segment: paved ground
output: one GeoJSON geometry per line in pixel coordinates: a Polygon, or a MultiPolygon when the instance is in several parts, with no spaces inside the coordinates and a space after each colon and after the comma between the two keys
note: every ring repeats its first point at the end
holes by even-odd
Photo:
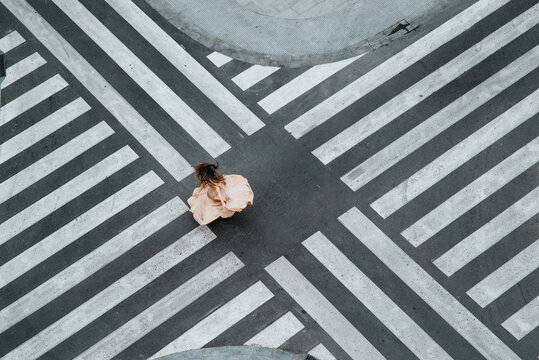
{"type": "Polygon", "coordinates": [[[321,359],[535,359],[538,354],[538,164],[538,6],[532,1],[481,0],[460,15],[449,14],[372,53],[335,64],[290,69],[255,66],[219,55],[189,39],[140,1],[0,0],[0,50],[7,53],[8,76],[3,85],[0,118],[0,356],[6,359],[123,359],[146,358],[186,349],[228,345],[257,344],[317,355],[321,359]],[[255,193],[255,205],[229,219],[198,227],[184,205],[196,184],[190,165],[216,156],[226,173],[239,173],[249,178],[255,193]]]}
{"type": "Polygon", "coordinates": [[[326,63],[346,59],[370,51],[395,40],[404,34],[435,19],[456,13],[473,3],[473,0],[448,1],[444,0],[302,0],[298,1],[278,0],[222,0],[217,2],[212,0],[145,0],[165,18],[193,39],[210,48],[237,59],[250,63],[271,66],[296,67],[326,63]]]}

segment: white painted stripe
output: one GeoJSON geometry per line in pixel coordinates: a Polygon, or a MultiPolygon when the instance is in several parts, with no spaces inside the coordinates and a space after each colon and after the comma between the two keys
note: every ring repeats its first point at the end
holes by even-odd
{"type": "Polygon", "coordinates": [[[25,26],[81,83],[157,161],[178,181],[193,173],[192,167],[106,80],[55,30],[24,0],[0,0],[3,5],[25,26]]]}
{"type": "Polygon", "coordinates": [[[355,207],[339,217],[339,221],[360,241],[424,301],[464,338],[486,358],[496,360],[519,360],[518,356],[500,340],[469,311],[443,287],[437,282],[421,267],[364,215],[355,207]]]}
{"type": "Polygon", "coordinates": [[[432,116],[414,128],[344,175],[341,180],[353,190],[356,191],[432,139],[496,96],[536,68],[536,63],[539,56],[539,45],[521,57],[432,116]]]}
{"type": "Polygon", "coordinates": [[[259,281],[225,304],[199,322],[151,357],[153,359],[171,354],[188,350],[201,348],[227,330],[260,306],[273,297],[273,293],[261,282],[259,281]]]}
{"type": "Polygon", "coordinates": [[[59,91],[68,86],[68,83],[58,74],[25,93],[21,95],[17,98],[2,106],[0,113],[0,126],[2,126],[46,99],[52,96],[59,91]]]}
{"type": "Polygon", "coordinates": [[[14,31],[0,39],[0,51],[4,53],[6,53],[25,42],[24,38],[16,31],[14,31]]]}
{"type": "Polygon", "coordinates": [[[304,72],[276,90],[258,102],[259,105],[270,115],[316,86],[350,64],[364,55],[363,53],[362,55],[332,63],[317,65],[304,72]]]}
{"type": "Polygon", "coordinates": [[[240,89],[245,90],[253,86],[257,83],[269,76],[280,69],[280,67],[267,66],[257,65],[253,65],[236,76],[232,80],[240,89]]]}
{"type": "Polygon", "coordinates": [[[414,199],[472,158],[532,117],[539,111],[539,90],[536,91],[481,128],[422,168],[381,197],[371,205],[384,219],[414,199]]]}
{"type": "Polygon", "coordinates": [[[212,52],[212,53],[207,56],[207,57],[216,67],[220,67],[229,62],[233,59],[232,58],[220,53],[216,52],[212,52]]]}
{"type": "Polygon", "coordinates": [[[230,148],[230,145],[201,118],[175,93],[109,30],[89,11],[78,0],[52,0],[56,5],[76,24],[136,83],[196,141],[213,157],[217,157],[230,148]]]}
{"type": "Polygon", "coordinates": [[[139,157],[127,146],[124,147],[74,178],[12,217],[0,224],[0,244],[4,243],[13,237],[36,223],[59,208],[71,201],[135,160],[139,157]]]}
{"type": "Polygon", "coordinates": [[[510,0],[480,0],[403,50],[319,104],[284,127],[297,139],[301,137],[323,123],[402,71],[471,27],[482,19],[506,4],[510,0]]]}
{"type": "Polygon", "coordinates": [[[323,344],[319,344],[316,346],[308,352],[311,355],[320,360],[338,360],[325,348],[323,344]]]}
{"type": "Polygon", "coordinates": [[[461,216],[494,193],[519,175],[538,162],[539,158],[539,137],[538,137],[520,149],[452,196],[401,233],[409,242],[415,246],[419,246],[461,216]]]}
{"type": "Polygon", "coordinates": [[[224,86],[216,79],[183,48],[131,1],[117,0],[106,0],[109,5],[113,8],[127,21],[153,46],[205,95],[218,107],[240,128],[249,136],[266,125],[224,86]]]}
{"type": "Polygon", "coordinates": [[[539,212],[539,188],[536,188],[525,196],[467,237],[434,261],[435,265],[448,276],[450,276],[480,255],[498,242],[533,216],[539,212]]]}
{"type": "MultiPolygon", "coordinates": [[[[6,307],[0,311],[0,332],[7,329],[68,291],[81,282],[94,274],[102,268],[116,259],[185,212],[185,209],[181,209],[182,202],[176,198],[152,212],[76,262],[6,307]]],[[[161,181],[154,173],[153,178],[161,181]]]]}
{"type": "Polygon", "coordinates": [[[38,142],[86,112],[92,108],[81,98],[78,98],[33,125],[0,145],[0,164],[1,164],[38,142]]]}
{"type": "Polygon", "coordinates": [[[539,296],[538,296],[501,324],[518,340],[522,340],[521,339],[528,334],[538,326],[539,326],[539,296]]]}
{"type": "Polygon", "coordinates": [[[450,61],[393,98],[334,137],[316,149],[312,152],[322,163],[327,164],[355,146],[367,137],[391,122],[404,113],[464,73],[478,64],[537,24],[539,20],[537,13],[539,9],[539,4],[532,8],[517,17],[450,61]]]}
{"type": "Polygon", "coordinates": [[[469,290],[466,292],[472,299],[482,307],[484,307],[489,304],[539,267],[539,240],[536,241],[500,267],[469,290]]]}
{"type": "Polygon", "coordinates": [[[303,324],[290,312],[289,311],[245,343],[245,345],[254,345],[272,348],[278,348],[304,328],[303,324]]]}
{"type": "Polygon", "coordinates": [[[5,88],[15,82],[19,80],[32,72],[46,63],[46,61],[37,53],[33,53],[33,54],[20,61],[6,69],[6,77],[1,84],[1,88],[5,88]]]}
{"type": "Polygon", "coordinates": [[[329,335],[352,359],[358,360],[367,358],[371,360],[380,359],[385,359],[345,317],[284,257],[281,257],[266,267],[266,270],[279,284],[329,335]]]}
{"type": "MultiPolygon", "coordinates": [[[[129,206],[148,194],[155,189],[164,183],[155,173],[150,172],[131,183],[59,229],[1,266],[0,267],[0,289],[4,286],[55,254],[87,233],[129,206]]],[[[174,200],[174,204],[178,206],[177,212],[186,212],[187,206],[178,200],[174,200]]],[[[0,333],[3,328],[0,324],[0,333]]],[[[4,319],[1,315],[0,319],[4,319]]]]}
{"type": "Polygon", "coordinates": [[[368,309],[413,353],[420,359],[452,359],[446,352],[371,280],[319,231],[301,243],[364,305],[368,309]]]}
{"type": "Polygon", "coordinates": [[[40,159],[6,180],[0,184],[0,204],[13,197],[69,162],[78,156],[87,151],[114,133],[114,132],[105,122],[101,122],[40,159]]]}
{"type": "Polygon", "coordinates": [[[75,359],[87,359],[91,360],[98,359],[105,360],[113,357],[126,348],[189,305],[243,267],[244,265],[233,253],[229,253],[202,271],[182,285],[154,304],[81,354],[75,359]]]}
{"type": "MultiPolygon", "coordinates": [[[[136,268],[60,319],[6,355],[3,359],[27,359],[39,357],[98,318],[130,296],[139,291],[151,282],[211,241],[214,236],[212,232],[195,229],[136,268]]],[[[102,359],[100,356],[92,359],[102,359]]],[[[180,286],[176,291],[184,287],[180,286]]],[[[203,284],[199,285],[204,288],[203,284]]]]}

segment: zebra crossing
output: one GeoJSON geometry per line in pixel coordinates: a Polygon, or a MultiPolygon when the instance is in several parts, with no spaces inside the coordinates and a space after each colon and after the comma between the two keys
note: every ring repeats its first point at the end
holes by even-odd
{"type": "Polygon", "coordinates": [[[488,149],[504,143],[508,136],[537,121],[537,87],[475,129],[465,120],[537,74],[538,46],[532,47],[404,132],[367,152],[360,164],[345,157],[430,97],[444,92],[453,81],[468,75],[537,27],[539,7],[531,4],[454,57],[359,119],[350,119],[335,132],[325,125],[341,120],[341,114],[387,82],[509,4],[509,0],[481,0],[359,77],[354,75],[370,54],[289,72],[283,68],[252,65],[228,77],[227,69],[238,61],[209,50],[202,59],[190,54],[133,1],[103,0],[133,33],[137,33],[205,98],[234,129],[226,131],[207,118],[152,66],[86,1],[55,0],[51,2],[111,63],[158,107],[159,116],[190,137],[186,146],[166,132],[71,39],[66,31],[41,12],[44,5],[17,0],[0,0],[1,5],[39,41],[41,48],[31,48],[17,30],[0,37],[0,52],[18,52],[19,61],[10,66],[2,88],[9,96],[0,111],[0,129],[11,135],[0,147],[0,205],[0,301],[0,358],[5,359],[58,358],[101,359],[142,357],[155,359],[177,351],[219,345],[232,331],[242,335],[239,344],[287,348],[292,342],[319,359],[461,358],[465,350],[470,358],[523,359],[520,344],[532,345],[539,323],[539,300],[531,278],[537,275],[538,237],[515,240],[518,229],[533,229],[537,215],[537,187],[518,189],[502,210],[466,227],[463,219],[502,193],[511,193],[518,179],[537,170],[537,134],[531,134],[510,153],[489,161],[493,164],[458,188],[446,182],[488,149]],[[186,203],[171,190],[169,176],[177,183],[187,177],[197,156],[224,154],[243,138],[272,125],[284,128],[358,197],[358,205],[338,215],[338,222],[303,239],[296,252],[270,259],[253,276],[241,255],[222,245],[210,228],[189,223],[186,203]],[[388,180],[403,163],[423,152],[456,125],[466,129],[465,134],[412,169],[388,180]],[[349,243],[375,259],[380,272],[395,280],[384,282],[343,245],[349,243]],[[10,90],[42,71],[51,76],[15,98],[9,98],[10,90]],[[432,197],[423,214],[407,211],[443,186],[452,192],[432,197]],[[347,86],[327,95],[322,85],[340,76],[348,78],[347,86]],[[43,112],[45,100],[68,91],[73,98],[43,112]],[[60,132],[67,134],[65,140],[50,150],[40,145],[60,132]],[[489,273],[479,272],[461,286],[457,284],[480,264],[488,264],[489,273]],[[394,287],[403,288],[420,309],[395,296],[394,287]],[[272,83],[279,75],[287,79],[257,95],[256,85],[272,83]],[[509,302],[505,295],[527,286],[520,302],[509,302]],[[30,152],[39,152],[39,158],[20,165],[13,161],[30,152]],[[19,121],[39,108],[39,118],[25,128],[19,121]],[[70,215],[47,228],[43,225],[66,208],[70,215]],[[139,259],[131,255],[158,240],[158,245],[139,259]],[[79,160],[92,152],[102,157],[90,163],[79,160]],[[507,258],[498,254],[512,243],[517,244],[507,258]],[[65,254],[70,255],[51,271],[44,270],[65,254]],[[132,136],[133,142],[119,141],[120,130],[132,136]],[[49,74],[54,60],[66,69],[49,74]],[[345,237],[330,232],[337,225],[347,232],[345,237]],[[90,120],[78,133],[69,126],[90,120]],[[246,106],[243,95],[255,97],[254,106],[246,106]],[[503,308],[503,319],[491,315],[496,307],[503,308]],[[41,189],[37,198],[25,198],[34,188],[41,189]],[[61,177],[63,173],[74,175],[52,183],[51,176],[61,177]],[[341,302],[345,297],[355,305],[352,311],[341,302]],[[401,353],[390,352],[385,344],[392,343],[401,353]],[[124,259],[130,259],[124,269],[114,269],[124,259]],[[284,120],[284,110],[299,116],[284,120]],[[318,279],[309,271],[315,268],[324,276],[318,279]],[[68,252],[76,245],[83,248],[78,254],[68,252]],[[258,313],[272,314],[258,323],[258,313]],[[74,174],[65,169],[80,162],[74,174]],[[444,331],[437,331],[432,322],[441,323],[444,331]],[[450,344],[445,335],[453,336],[457,344],[450,344]],[[457,224],[463,230],[449,236],[457,224]],[[157,165],[147,167],[147,157],[157,165]],[[36,238],[35,228],[45,231],[36,238]],[[380,339],[370,333],[375,327],[380,339]],[[128,180],[116,181],[124,173],[128,180]]]}

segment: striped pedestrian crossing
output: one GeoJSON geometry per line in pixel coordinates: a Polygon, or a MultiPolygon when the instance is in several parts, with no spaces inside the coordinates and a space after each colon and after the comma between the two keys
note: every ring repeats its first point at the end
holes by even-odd
{"type": "Polygon", "coordinates": [[[537,120],[538,90],[527,85],[536,75],[539,46],[508,56],[510,46],[535,30],[539,8],[534,4],[505,19],[491,16],[507,7],[509,0],[481,0],[385,60],[375,64],[369,54],[302,69],[240,64],[230,57],[212,51],[192,54],[172,36],[168,34],[139,1],[102,0],[123,23],[116,28],[89,1],[53,0],[60,16],[73,22],[67,30],[42,10],[47,5],[16,0],[0,0],[1,4],[48,50],[32,49],[16,30],[0,38],[0,51],[16,53],[19,61],[9,65],[2,89],[8,100],[0,109],[0,124],[9,138],[0,138],[0,171],[8,169],[0,182],[0,246],[6,250],[0,272],[0,338],[9,340],[0,357],[32,359],[69,350],[69,358],[108,359],[140,351],[153,359],[179,351],[217,345],[255,345],[286,348],[289,343],[322,360],[399,358],[382,344],[392,343],[406,356],[422,359],[463,357],[457,344],[468,346],[477,358],[519,359],[516,342],[524,343],[536,333],[539,303],[533,288],[501,316],[491,314],[494,308],[505,309],[506,295],[529,283],[537,268],[537,240],[523,237],[508,258],[498,256],[504,247],[531,228],[537,213],[537,186],[515,199],[514,184],[537,169],[537,139],[528,133],[525,143],[512,144],[512,153],[492,156],[468,182],[432,197],[427,208],[420,204],[427,194],[446,186],[448,178],[470,170],[465,167],[493,148],[506,144],[537,120]],[[216,241],[216,235],[206,227],[187,227],[186,204],[170,192],[168,174],[177,182],[191,174],[195,159],[223,154],[245,136],[254,134],[268,124],[267,118],[288,132],[355,193],[361,204],[337,218],[348,237],[321,229],[284,257],[282,252],[261,264],[244,266],[243,255],[216,241]],[[358,118],[348,118],[353,107],[362,107],[369,96],[433,56],[485,20],[500,25],[477,34],[473,43],[428,70],[422,69],[414,80],[398,91],[383,89],[379,106],[358,118]],[[145,42],[140,47],[154,52],[197,91],[201,103],[183,97],[181,90],[125,38],[132,35],[145,42]],[[153,241],[160,237],[157,254],[132,262],[130,268],[96,291],[87,286],[122,259],[153,241]],[[512,199],[500,210],[466,228],[443,244],[450,227],[475,214],[477,207],[495,200],[500,192],[512,199]],[[108,73],[107,65],[117,67],[155,107],[156,117],[173,120],[163,127],[108,73]],[[160,279],[185,266],[188,277],[166,293],[148,294],[160,279]],[[340,245],[348,241],[379,262],[377,277],[340,245]],[[74,31],[104,53],[102,68],[68,32],[74,31]],[[66,250],[81,245],[81,252],[49,272],[38,273],[66,250]],[[434,111],[409,126],[398,122],[426,103],[434,111]],[[125,318],[82,342],[78,341],[114,313],[125,318]],[[396,298],[393,287],[378,280],[385,274],[398,280],[411,299],[396,298]],[[49,321],[19,336],[23,328],[55,307],[49,321]],[[467,76],[478,78],[468,90],[456,93],[451,85],[467,76]],[[81,287],[89,296],[64,308],[62,304],[81,287]],[[243,277],[235,276],[246,266],[259,266],[262,272],[243,277]],[[221,117],[216,122],[199,103],[213,106],[221,117]],[[209,293],[217,294],[227,284],[226,298],[208,301],[209,293]],[[451,92],[451,101],[440,105],[431,99],[451,92]],[[47,221],[46,233],[38,237],[31,231],[47,221]],[[61,142],[50,151],[45,143],[61,135],[61,142]],[[212,263],[201,253],[222,250],[212,263]],[[45,109],[45,99],[67,97],[45,109]],[[419,203],[424,211],[419,215],[406,211],[419,203]],[[385,131],[394,127],[403,132],[386,138],[385,131]],[[125,129],[135,142],[125,141],[118,134],[125,129]],[[63,206],[73,215],[58,221],[63,206]],[[112,118],[96,118],[101,106],[112,118]],[[79,159],[100,154],[90,165],[79,159]],[[157,168],[147,168],[147,155],[156,162],[157,168]],[[86,93],[72,96],[78,87],[79,81],[86,93]],[[325,276],[319,278],[309,273],[314,267],[325,276]],[[105,196],[94,191],[111,185],[105,196]],[[340,85],[329,91],[326,84],[339,81],[340,85]],[[51,69],[57,61],[64,67],[62,71],[51,69]],[[128,313],[129,302],[141,308],[128,313]],[[473,271],[480,264],[488,264],[482,272],[473,271]],[[449,343],[446,336],[455,337],[457,346],[449,343]],[[341,300],[356,304],[352,311],[341,300]],[[356,151],[367,149],[357,161],[356,151]],[[515,95],[523,83],[527,89],[515,95]]]}
{"type": "Polygon", "coordinates": [[[6,72],[6,78],[1,84],[2,89],[3,89],[19,80],[25,76],[31,73],[46,63],[46,61],[36,52],[22,60],[11,66],[10,66],[6,72]]]}

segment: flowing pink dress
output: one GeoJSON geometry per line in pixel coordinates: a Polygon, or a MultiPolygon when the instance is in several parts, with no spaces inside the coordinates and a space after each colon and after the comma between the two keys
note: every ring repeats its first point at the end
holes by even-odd
{"type": "Polygon", "coordinates": [[[253,203],[254,194],[246,178],[240,175],[224,175],[224,180],[216,185],[203,185],[195,189],[192,196],[187,200],[194,218],[199,224],[204,225],[209,223],[220,217],[227,218],[231,217],[236,212],[240,212],[248,205],[253,203]]]}

